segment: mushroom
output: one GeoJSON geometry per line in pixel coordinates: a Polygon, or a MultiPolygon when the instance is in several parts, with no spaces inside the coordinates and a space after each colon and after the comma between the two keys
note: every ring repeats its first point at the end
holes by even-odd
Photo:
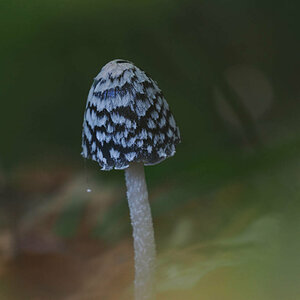
{"type": "Polygon", "coordinates": [[[125,175],[127,190],[127,195],[133,232],[135,259],[135,300],[150,299],[154,296],[153,286],[155,267],[155,259],[156,253],[153,226],[144,171],[144,165],[154,165],[175,154],[175,145],[180,142],[180,133],[173,116],[165,99],[156,82],[151,79],[146,73],[127,60],[116,59],[106,64],[96,77],[88,95],[84,117],[82,139],[82,156],[98,162],[102,170],[125,169],[125,175]]]}

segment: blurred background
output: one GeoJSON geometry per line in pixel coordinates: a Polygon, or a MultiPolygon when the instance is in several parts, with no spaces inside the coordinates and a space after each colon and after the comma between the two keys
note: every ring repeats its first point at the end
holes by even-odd
{"type": "Polygon", "coordinates": [[[300,91],[299,82],[300,22],[298,1],[236,0],[189,0],[97,1],[61,0],[43,1],[2,0],[0,4],[1,115],[0,122],[1,141],[0,156],[0,299],[59,300],[132,299],[133,268],[133,253],[129,215],[125,193],[124,171],[102,172],[94,162],[84,162],[80,155],[83,114],[89,87],[103,65],[115,58],[128,59],[151,75],[163,91],[181,131],[182,139],[175,156],[156,166],[146,168],[158,253],[157,299],[238,300],[299,299],[300,285],[299,199],[300,195],[300,91]]]}

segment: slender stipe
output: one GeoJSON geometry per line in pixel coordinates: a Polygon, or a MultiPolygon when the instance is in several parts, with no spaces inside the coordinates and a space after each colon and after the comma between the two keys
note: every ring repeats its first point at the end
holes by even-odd
{"type": "Polygon", "coordinates": [[[155,255],[156,257],[154,234],[152,219],[151,214],[151,210],[148,199],[148,193],[145,178],[144,167],[142,163],[132,163],[125,171],[125,175],[127,190],[127,195],[130,213],[131,222],[133,231],[135,262],[135,300],[143,300],[154,299],[154,284],[155,262],[155,255]]]}

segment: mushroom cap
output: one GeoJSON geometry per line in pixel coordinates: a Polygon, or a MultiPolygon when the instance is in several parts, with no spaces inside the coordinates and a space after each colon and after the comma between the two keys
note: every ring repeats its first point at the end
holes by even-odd
{"type": "Polygon", "coordinates": [[[96,77],[88,95],[84,117],[82,137],[82,156],[97,161],[103,170],[120,169],[125,169],[133,162],[142,162],[146,165],[154,165],[175,154],[175,145],[180,142],[180,133],[173,116],[163,95],[156,82],[151,79],[146,73],[127,60],[116,59],[106,64],[96,77]]]}

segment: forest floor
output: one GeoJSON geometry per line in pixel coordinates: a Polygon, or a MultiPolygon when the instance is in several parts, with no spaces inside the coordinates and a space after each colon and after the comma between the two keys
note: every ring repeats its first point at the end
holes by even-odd
{"type": "MultiPolygon", "coordinates": [[[[296,275],[298,274],[294,266],[295,248],[286,247],[290,238],[284,234],[289,231],[285,226],[284,215],[279,212],[271,213],[261,210],[256,201],[251,205],[241,205],[240,200],[249,193],[243,181],[229,183],[211,192],[200,195],[191,193],[188,199],[179,205],[169,186],[154,188],[150,199],[154,214],[154,224],[158,250],[157,273],[157,300],[171,299],[176,300],[244,300],[293,299],[297,292],[296,275]],[[172,209],[164,211],[166,200],[172,209]],[[288,257],[283,265],[280,257],[288,257]],[[163,195],[161,203],[157,195],[163,195]],[[165,191],[170,194],[170,198],[164,195],[165,191]],[[159,215],[158,208],[164,212],[159,215]]],[[[5,225],[0,232],[0,300],[129,300],[133,298],[134,263],[130,224],[123,187],[104,184],[91,185],[93,192],[87,194],[84,190],[85,184],[81,177],[72,179],[57,193],[36,205],[34,210],[24,213],[17,227],[17,232],[5,225]]],[[[266,192],[266,181],[262,181],[262,190],[266,192]]],[[[260,196],[261,192],[256,183],[256,193],[260,196]]],[[[180,202],[183,195],[178,193],[180,202]]]]}

